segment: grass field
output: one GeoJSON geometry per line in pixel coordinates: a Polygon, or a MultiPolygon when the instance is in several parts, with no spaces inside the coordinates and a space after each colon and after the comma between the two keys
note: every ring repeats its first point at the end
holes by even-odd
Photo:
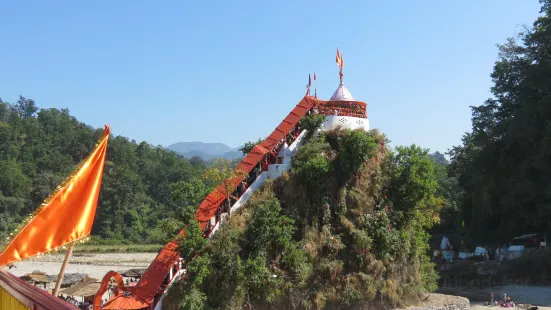
{"type": "Polygon", "coordinates": [[[76,246],[74,250],[75,253],[155,253],[162,249],[163,245],[153,244],[147,244],[125,245],[100,245],[88,244],[84,243],[76,246]]]}

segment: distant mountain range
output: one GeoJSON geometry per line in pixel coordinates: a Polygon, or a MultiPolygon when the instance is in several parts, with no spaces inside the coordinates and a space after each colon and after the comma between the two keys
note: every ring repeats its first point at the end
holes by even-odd
{"type": "Polygon", "coordinates": [[[167,149],[171,150],[187,158],[191,158],[195,156],[201,157],[204,160],[211,160],[217,158],[222,158],[226,159],[231,160],[242,157],[244,155],[236,148],[232,148],[222,143],[206,143],[198,141],[192,142],[179,142],[168,146],[167,149]]]}

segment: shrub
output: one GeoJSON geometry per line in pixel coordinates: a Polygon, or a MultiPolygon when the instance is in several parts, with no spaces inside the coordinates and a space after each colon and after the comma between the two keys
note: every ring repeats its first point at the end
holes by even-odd
{"type": "Polygon", "coordinates": [[[281,214],[281,208],[278,200],[274,198],[269,200],[260,202],[252,206],[254,209],[251,221],[248,224],[246,230],[246,237],[249,241],[250,246],[249,250],[252,255],[263,253],[270,259],[275,258],[277,254],[290,247],[295,228],[294,227],[294,221],[290,218],[281,214]]]}
{"type": "Polygon", "coordinates": [[[300,126],[306,130],[307,130],[307,133],[305,137],[306,140],[310,140],[316,133],[317,131],[326,120],[326,116],[325,115],[317,114],[314,114],[304,117],[300,120],[300,126]]]}
{"type": "Polygon", "coordinates": [[[300,285],[306,284],[308,279],[312,273],[312,266],[306,254],[302,249],[296,247],[292,247],[287,249],[283,256],[282,261],[285,270],[288,271],[291,281],[300,285]]]}

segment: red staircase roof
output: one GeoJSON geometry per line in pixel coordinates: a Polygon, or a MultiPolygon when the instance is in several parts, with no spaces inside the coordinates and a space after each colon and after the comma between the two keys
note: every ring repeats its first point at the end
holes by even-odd
{"type": "MultiPolygon", "coordinates": [[[[148,268],[136,286],[135,294],[128,296],[117,296],[117,305],[126,305],[130,308],[120,308],[123,309],[140,309],[136,307],[141,305],[142,301],[148,304],[152,303],[161,285],[173,264],[177,262],[179,256],[176,250],[178,246],[176,242],[172,241],[165,246],[148,268]]],[[[267,138],[248,153],[236,169],[249,173],[262,159],[264,155],[276,147],[276,146],[314,105],[326,103],[315,98],[306,96],[294,108],[267,138]]],[[[200,222],[202,229],[206,224],[215,214],[219,206],[225,198],[224,186],[220,185],[208,195],[199,206],[196,215],[196,219],[200,222]]],[[[237,187],[242,180],[238,177],[231,180],[232,187],[237,187]]],[[[184,234],[183,229],[179,234],[184,234]]]]}
{"type": "Polygon", "coordinates": [[[143,300],[149,303],[151,302],[157,293],[159,288],[167,275],[174,264],[178,262],[179,254],[176,250],[178,245],[175,241],[168,243],[161,251],[143,274],[136,286],[135,293],[138,296],[143,300]]]}
{"type": "MultiPolygon", "coordinates": [[[[245,157],[238,166],[237,169],[249,173],[262,159],[265,154],[276,147],[280,140],[286,136],[289,132],[299,121],[314,105],[318,100],[313,97],[304,97],[295,107],[276,128],[264,141],[254,147],[245,157]]],[[[196,214],[196,218],[200,223],[203,229],[209,220],[214,216],[219,206],[225,198],[225,193],[224,186],[220,185],[206,197],[200,205],[196,214]]],[[[231,181],[233,187],[237,187],[242,180],[240,178],[236,178],[231,181]]]]}

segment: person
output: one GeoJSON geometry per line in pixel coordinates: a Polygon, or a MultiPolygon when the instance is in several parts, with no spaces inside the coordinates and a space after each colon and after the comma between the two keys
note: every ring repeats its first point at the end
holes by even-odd
{"type": "Polygon", "coordinates": [[[502,248],[496,248],[495,251],[495,257],[498,262],[500,262],[502,259],[502,248]]]}
{"type": "Polygon", "coordinates": [[[240,184],[240,196],[244,194],[247,189],[247,185],[245,181],[242,181],[240,184]]]}
{"type": "Polygon", "coordinates": [[[453,249],[453,248],[449,240],[446,236],[444,236],[441,242],[440,248],[442,249],[440,250],[446,250],[451,249],[449,250],[453,249]]]}

